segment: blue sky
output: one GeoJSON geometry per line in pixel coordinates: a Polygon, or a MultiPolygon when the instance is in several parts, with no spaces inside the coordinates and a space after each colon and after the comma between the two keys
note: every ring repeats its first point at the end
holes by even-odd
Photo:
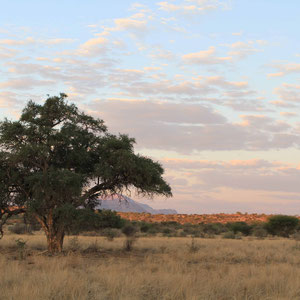
{"type": "Polygon", "coordinates": [[[48,94],[53,95],[63,92],[69,94],[69,101],[76,103],[82,110],[104,120],[112,132],[127,133],[137,139],[136,150],[161,162],[166,169],[166,178],[173,188],[174,195],[173,199],[156,199],[151,205],[158,208],[169,207],[188,213],[234,212],[239,211],[296,214],[300,207],[299,187],[300,173],[300,125],[298,112],[300,97],[300,54],[298,34],[300,5],[298,1],[272,1],[171,0],[167,1],[31,1],[2,1],[0,16],[0,118],[17,119],[21,110],[29,99],[42,103],[48,94]]]}

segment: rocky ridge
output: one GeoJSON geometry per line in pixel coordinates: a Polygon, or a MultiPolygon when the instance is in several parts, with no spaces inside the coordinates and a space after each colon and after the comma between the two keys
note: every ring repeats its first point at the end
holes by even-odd
{"type": "Polygon", "coordinates": [[[161,222],[177,222],[181,224],[189,223],[192,224],[206,223],[204,224],[213,223],[222,223],[224,224],[230,222],[242,222],[251,223],[262,222],[266,222],[271,215],[261,214],[250,214],[244,213],[227,214],[223,213],[215,214],[190,214],[192,215],[184,214],[167,214],[169,215],[158,214],[154,215],[149,213],[144,213],[122,212],[117,212],[122,218],[127,219],[131,221],[141,221],[153,223],[154,222],[160,223],[161,222]]]}

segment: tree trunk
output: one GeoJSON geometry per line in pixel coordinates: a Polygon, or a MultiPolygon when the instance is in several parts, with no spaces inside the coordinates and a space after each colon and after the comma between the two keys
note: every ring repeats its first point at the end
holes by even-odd
{"type": "Polygon", "coordinates": [[[49,253],[54,254],[61,253],[63,249],[63,243],[65,234],[64,227],[63,225],[59,224],[54,224],[52,211],[51,209],[46,218],[45,217],[41,218],[40,216],[36,215],[35,216],[36,220],[40,223],[46,235],[47,241],[47,248],[49,252],[49,253]]]}
{"type": "Polygon", "coordinates": [[[60,253],[61,253],[63,249],[64,234],[63,230],[62,232],[57,232],[53,234],[53,232],[49,231],[50,232],[46,232],[47,240],[47,246],[49,253],[53,254],[60,253]]]}

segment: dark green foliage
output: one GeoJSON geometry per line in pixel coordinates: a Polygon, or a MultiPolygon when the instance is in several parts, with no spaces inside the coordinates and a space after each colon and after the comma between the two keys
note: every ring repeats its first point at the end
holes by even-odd
{"type": "Polygon", "coordinates": [[[120,228],[124,225],[125,221],[118,215],[114,212],[109,210],[95,211],[88,209],[78,209],[73,211],[73,214],[69,214],[70,219],[66,221],[68,225],[67,227],[68,231],[74,234],[77,234],[83,231],[95,231],[105,228],[120,228]]]}
{"type": "Polygon", "coordinates": [[[134,226],[130,224],[126,225],[122,228],[122,233],[127,237],[131,237],[135,235],[137,231],[137,228],[134,226]]]}
{"type": "Polygon", "coordinates": [[[232,223],[227,223],[226,226],[229,230],[230,231],[231,231],[235,234],[239,232],[247,236],[251,233],[252,228],[253,227],[245,222],[234,222],[232,223]]]}
{"type": "Polygon", "coordinates": [[[108,241],[113,241],[114,239],[114,238],[122,236],[121,235],[121,233],[119,229],[111,228],[106,228],[102,230],[102,236],[105,236],[108,241]]]}
{"type": "Polygon", "coordinates": [[[8,207],[12,205],[24,208],[36,218],[46,232],[51,251],[61,251],[64,232],[73,221],[79,219],[83,223],[88,219],[96,226],[100,217],[102,223],[107,221],[103,215],[97,218],[93,215],[78,216],[75,210],[80,207],[92,208],[96,205],[98,197],[115,194],[121,194],[129,190],[135,189],[139,194],[150,196],[159,195],[171,196],[171,188],[164,180],[162,176],[164,171],[160,164],[146,157],[134,153],[134,140],[126,135],[113,135],[108,133],[103,121],[87,115],[79,111],[75,105],[67,103],[65,93],[55,97],[49,97],[42,105],[29,101],[18,121],[10,121],[6,119],[0,123],[0,235],[2,224],[10,217],[8,207]],[[55,239],[59,237],[60,242],[56,244],[55,239]]]}
{"type": "Polygon", "coordinates": [[[228,231],[228,230],[224,224],[218,223],[210,223],[208,224],[199,224],[200,227],[201,225],[202,230],[205,234],[212,235],[217,235],[222,233],[228,231]]]}
{"type": "Polygon", "coordinates": [[[295,217],[291,216],[283,215],[277,215],[270,217],[268,221],[265,226],[266,229],[270,234],[285,237],[289,237],[289,235],[295,232],[295,230],[299,224],[299,219],[295,217]]]}
{"type": "Polygon", "coordinates": [[[136,240],[137,227],[132,225],[133,224],[127,224],[122,228],[122,232],[126,237],[125,243],[124,245],[124,249],[127,251],[131,251],[136,240]]]}
{"type": "Polygon", "coordinates": [[[140,231],[144,233],[148,232],[151,228],[153,228],[152,224],[143,222],[141,222],[140,227],[140,231]]]}

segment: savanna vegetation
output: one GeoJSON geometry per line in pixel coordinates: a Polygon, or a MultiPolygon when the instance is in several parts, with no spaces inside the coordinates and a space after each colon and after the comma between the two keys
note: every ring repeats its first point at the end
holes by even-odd
{"type": "Polygon", "coordinates": [[[298,299],[300,295],[300,235],[298,226],[289,229],[289,237],[282,237],[282,228],[276,236],[274,232],[269,231],[275,219],[284,220],[283,226],[287,226],[286,220],[293,220],[290,224],[296,223],[295,217],[274,216],[267,223],[247,224],[242,222],[223,224],[181,224],[173,222],[157,223],[131,222],[119,218],[115,213],[108,211],[100,211],[95,214],[105,215],[103,226],[86,228],[84,222],[66,232],[64,251],[53,256],[47,249],[47,242],[41,230],[41,226],[34,218],[30,219],[25,215],[12,216],[6,225],[4,238],[0,240],[0,269],[6,271],[0,273],[1,299],[117,299],[186,299],[298,299]],[[119,228],[106,227],[112,222],[117,222],[119,228]]]}
{"type": "Polygon", "coordinates": [[[50,97],[41,105],[29,100],[18,121],[11,121],[6,119],[0,123],[0,239],[3,234],[2,227],[12,215],[24,212],[34,218],[41,226],[47,238],[48,251],[52,253],[62,252],[65,233],[69,228],[74,226],[74,221],[83,222],[88,226],[98,225],[102,215],[93,214],[93,209],[97,203],[99,198],[117,194],[121,195],[125,192],[134,190],[139,194],[150,196],[158,195],[171,196],[171,188],[164,180],[162,176],[164,171],[160,164],[146,157],[134,153],[134,147],[135,140],[125,135],[113,135],[108,132],[103,120],[96,119],[82,112],[73,104],[69,104],[66,100],[67,95],[62,94],[58,96],[50,97]]]}
{"type": "Polygon", "coordinates": [[[1,299],[22,299],[26,300],[51,299],[105,299],[109,300],[172,299],[184,300],[215,299],[298,299],[300,295],[300,243],[294,239],[271,237],[262,240],[250,236],[239,239],[207,238],[149,236],[137,238],[131,251],[125,249],[127,236],[123,235],[109,239],[103,236],[66,236],[64,252],[54,256],[48,256],[46,240],[43,234],[38,232],[32,235],[19,235],[7,233],[0,242],[0,266],[1,270],[0,275],[1,299]]]}
{"type": "Polygon", "coordinates": [[[134,153],[134,140],[126,135],[113,135],[109,133],[102,120],[93,118],[79,111],[75,105],[67,103],[65,93],[57,97],[49,97],[42,106],[30,101],[24,109],[18,121],[3,120],[0,125],[0,299],[22,299],[26,300],[53,299],[131,299],[187,299],[300,299],[300,231],[298,218],[289,216],[273,216],[265,223],[234,222],[225,224],[181,224],[174,222],[150,223],[124,220],[114,212],[95,209],[98,199],[110,195],[119,195],[126,191],[135,189],[137,193],[149,196],[160,195],[171,196],[171,188],[163,178],[163,169],[160,164],[146,157],[134,153]]]}

